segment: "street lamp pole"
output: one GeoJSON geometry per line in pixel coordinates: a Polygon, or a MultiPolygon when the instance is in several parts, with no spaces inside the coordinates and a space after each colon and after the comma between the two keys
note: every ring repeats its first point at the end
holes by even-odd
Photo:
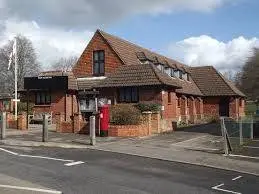
{"type": "Polygon", "coordinates": [[[18,61],[17,52],[17,41],[16,36],[14,39],[15,43],[14,41],[15,49],[15,60],[14,69],[15,73],[14,71],[15,75],[15,100],[14,98],[15,104],[15,120],[17,120],[18,114],[18,105],[17,107],[18,100],[18,96],[17,87],[18,89],[17,84],[17,77],[18,69],[17,65],[18,61]]]}

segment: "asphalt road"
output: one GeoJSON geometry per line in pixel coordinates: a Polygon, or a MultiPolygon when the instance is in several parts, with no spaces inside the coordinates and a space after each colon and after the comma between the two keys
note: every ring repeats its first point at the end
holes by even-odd
{"type": "MultiPolygon", "coordinates": [[[[149,193],[164,194],[181,193],[185,194],[200,193],[198,194],[209,193],[230,193],[255,194],[259,193],[259,177],[235,172],[210,168],[152,159],[108,152],[89,150],[72,149],[50,148],[3,148],[9,151],[9,153],[0,149],[0,194],[13,193],[29,193],[27,190],[9,189],[1,186],[4,185],[21,186],[31,188],[39,187],[51,190],[61,191],[66,194],[78,194],[93,193],[101,194],[105,193],[118,194],[145,194],[149,193]],[[72,164],[79,161],[85,162],[75,165],[67,166],[64,164],[72,164]]],[[[43,192],[33,192],[36,193],[45,193],[43,192]]]]}

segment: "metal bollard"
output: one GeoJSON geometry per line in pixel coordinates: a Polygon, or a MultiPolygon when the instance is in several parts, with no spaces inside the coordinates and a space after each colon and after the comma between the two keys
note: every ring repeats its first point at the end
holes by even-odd
{"type": "Polygon", "coordinates": [[[253,133],[254,129],[253,124],[254,126],[253,117],[251,120],[251,129],[250,134],[251,132],[250,137],[252,139],[254,139],[254,131],[253,133]]]}
{"type": "Polygon", "coordinates": [[[6,135],[5,133],[6,131],[6,112],[2,112],[0,118],[1,116],[0,121],[1,127],[0,125],[1,131],[1,140],[5,139],[6,135]]]}
{"type": "Polygon", "coordinates": [[[90,144],[94,146],[96,143],[95,126],[95,123],[96,125],[95,120],[95,116],[90,116],[90,144]]]}
{"type": "Polygon", "coordinates": [[[43,129],[42,138],[42,142],[47,142],[48,140],[48,120],[46,115],[44,113],[43,118],[43,129]]]}
{"type": "Polygon", "coordinates": [[[240,141],[240,145],[243,145],[243,131],[242,118],[240,117],[239,125],[239,129],[240,141]]]}

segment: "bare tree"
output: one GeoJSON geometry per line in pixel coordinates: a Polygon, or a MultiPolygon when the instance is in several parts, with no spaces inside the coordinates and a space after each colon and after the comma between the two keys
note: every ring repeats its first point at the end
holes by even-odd
{"type": "Polygon", "coordinates": [[[51,67],[52,70],[59,70],[64,72],[71,71],[76,62],[77,62],[78,58],[79,57],[73,56],[71,56],[67,58],[63,57],[56,61],[51,67]]]}
{"type": "MultiPolygon", "coordinates": [[[[40,66],[38,62],[37,61],[37,57],[32,43],[29,39],[24,36],[20,35],[18,35],[17,37],[16,35],[17,44],[17,48],[18,70],[18,76],[17,74],[18,82],[18,89],[19,89],[23,88],[24,78],[24,77],[29,76],[33,76],[37,75],[40,71],[40,66]]],[[[14,90],[14,60],[12,60],[11,68],[12,69],[8,70],[8,65],[10,53],[12,52],[13,42],[14,41],[9,41],[8,43],[1,48],[0,49],[0,92],[7,92],[12,93],[14,90]]]]}
{"type": "Polygon", "coordinates": [[[249,99],[254,100],[258,98],[259,98],[259,48],[254,48],[254,51],[252,56],[248,58],[248,59],[243,68],[241,72],[240,81],[239,80],[242,89],[249,98],[249,99]]]}

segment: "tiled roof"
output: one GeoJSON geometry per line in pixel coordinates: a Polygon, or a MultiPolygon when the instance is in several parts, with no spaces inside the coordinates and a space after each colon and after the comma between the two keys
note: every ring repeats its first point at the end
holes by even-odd
{"type": "Polygon", "coordinates": [[[166,74],[163,73],[159,70],[152,64],[150,63],[146,63],[148,64],[128,65],[124,65],[119,67],[114,73],[110,75],[104,80],[97,85],[97,88],[102,87],[116,87],[137,86],[146,86],[153,85],[151,86],[160,85],[165,85],[170,86],[176,88],[180,88],[180,86],[177,82],[176,79],[172,79],[171,77],[166,74]]]}
{"type": "Polygon", "coordinates": [[[177,93],[186,94],[199,96],[203,96],[202,92],[200,90],[194,82],[190,76],[190,81],[182,80],[181,80],[177,78],[175,79],[177,79],[179,84],[182,88],[181,89],[177,89],[176,91],[177,93]]]}
{"type": "Polygon", "coordinates": [[[0,93],[0,99],[12,99],[13,97],[14,96],[8,93],[0,93]]]}
{"type": "Polygon", "coordinates": [[[190,68],[191,76],[198,87],[205,97],[206,96],[240,96],[244,97],[245,96],[232,82],[228,80],[221,74],[212,66],[204,66],[200,67],[194,67],[190,68]]]}
{"type": "Polygon", "coordinates": [[[152,60],[156,57],[159,62],[163,63],[167,60],[168,65],[174,69],[176,65],[179,69],[186,67],[188,67],[187,66],[179,62],[151,51],[145,48],[139,46],[128,41],[122,39],[118,37],[112,35],[100,30],[97,30],[110,45],[124,63],[124,64],[129,65],[133,65],[140,64],[140,62],[137,56],[137,53],[139,53],[143,52],[147,58],[152,60]]]}
{"type": "MultiPolygon", "coordinates": [[[[131,65],[136,66],[137,64],[142,65],[143,65],[140,60],[144,58],[145,57],[150,60],[154,63],[158,62],[173,68],[176,68],[183,71],[184,72],[189,72],[189,67],[172,59],[166,57],[156,53],[132,43],[115,36],[109,34],[105,32],[98,30],[98,31],[108,43],[117,54],[126,66],[127,65],[131,65]]],[[[157,70],[161,75],[161,77],[168,77],[164,79],[169,79],[177,85],[182,87],[182,89],[176,91],[186,94],[195,95],[202,95],[202,94],[199,89],[191,79],[189,83],[188,81],[180,80],[177,78],[174,79],[168,76],[168,75],[157,70]]],[[[142,75],[144,70],[143,67],[138,67],[142,72],[141,71],[142,75]]],[[[147,83],[142,83],[145,84],[147,83]]],[[[153,84],[148,84],[151,85],[153,84]]]]}
{"type": "Polygon", "coordinates": [[[103,79],[92,79],[84,78],[86,79],[82,78],[78,78],[77,81],[79,91],[80,90],[89,90],[95,88],[99,83],[103,81],[103,79]]]}
{"type": "Polygon", "coordinates": [[[68,71],[70,72],[54,71],[44,71],[46,72],[42,72],[38,75],[42,77],[46,76],[44,77],[53,76],[68,76],[68,89],[72,90],[76,90],[78,89],[77,84],[76,78],[75,77],[73,73],[74,72],[68,71]]]}

